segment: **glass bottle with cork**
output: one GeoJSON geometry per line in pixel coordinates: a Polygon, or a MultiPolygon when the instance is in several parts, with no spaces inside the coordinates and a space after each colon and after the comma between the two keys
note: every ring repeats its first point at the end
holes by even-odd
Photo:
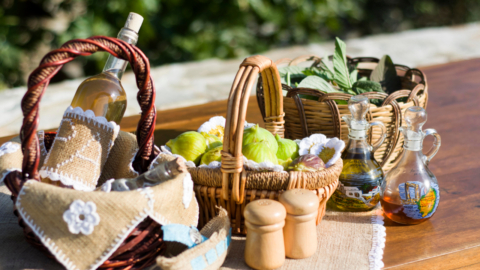
{"type": "MultiPolygon", "coordinates": [[[[127,102],[126,93],[121,83],[121,79],[127,66],[128,62],[110,55],[103,70],[103,72],[87,79],[81,83],[76,92],[71,104],[72,107],[81,107],[84,111],[88,110],[92,110],[96,116],[103,116],[109,121],[113,121],[119,124],[126,110],[127,102]]],[[[135,45],[138,39],[138,32],[143,22],[143,16],[132,12],[129,15],[124,27],[119,32],[117,38],[127,42],[127,43],[135,45]]]]}
{"type": "Polygon", "coordinates": [[[439,134],[433,129],[427,129],[422,132],[422,127],[425,123],[427,119],[427,112],[421,107],[414,106],[407,109],[404,118],[408,126],[399,128],[404,136],[404,150],[398,164],[388,172],[381,186],[381,205],[387,217],[395,222],[403,224],[417,224],[427,220],[434,214],[439,204],[440,194],[437,179],[428,168],[428,164],[438,151],[441,144],[441,139],[439,134]],[[434,137],[433,146],[425,156],[422,151],[424,138],[430,135],[434,137]]]}
{"type": "MultiPolygon", "coordinates": [[[[103,116],[109,121],[113,121],[119,125],[126,109],[127,102],[126,93],[121,83],[121,79],[127,66],[128,62],[110,55],[107,60],[102,73],[88,78],[81,83],[77,90],[71,103],[72,108],[80,107],[84,111],[91,110],[97,116],[103,116]]],[[[127,43],[135,45],[138,39],[138,32],[143,22],[143,18],[141,15],[131,12],[124,26],[118,34],[117,38],[127,42],[127,43]]],[[[49,183],[53,185],[70,188],[72,186],[66,186],[60,181],[53,181],[48,177],[42,177],[42,182],[49,183]]]]}
{"type": "Polygon", "coordinates": [[[366,96],[359,95],[349,98],[348,107],[352,116],[343,116],[342,119],[348,124],[349,130],[349,140],[345,150],[342,154],[342,157],[344,166],[339,178],[339,185],[334,193],[328,202],[329,208],[341,211],[366,211],[370,210],[376,206],[380,199],[380,185],[384,178],[384,174],[380,164],[374,159],[374,153],[380,146],[386,137],[385,133],[386,129],[383,123],[377,121],[370,123],[366,120],[366,115],[369,109],[370,103],[366,96]],[[379,139],[373,146],[368,143],[368,130],[373,126],[377,126],[381,128],[382,132],[379,139]]]}

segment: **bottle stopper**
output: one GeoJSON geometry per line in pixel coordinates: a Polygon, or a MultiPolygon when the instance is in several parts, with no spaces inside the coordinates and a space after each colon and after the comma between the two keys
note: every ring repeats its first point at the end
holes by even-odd
{"type": "Polygon", "coordinates": [[[287,213],[285,225],[283,229],[286,256],[290,258],[299,259],[306,258],[314,254],[317,248],[316,218],[318,213],[319,201],[318,197],[311,191],[303,189],[293,189],[285,192],[279,197],[279,201],[285,208],[287,213]]]}
{"type": "Polygon", "coordinates": [[[427,114],[425,110],[421,107],[413,106],[406,109],[404,116],[405,122],[407,123],[407,127],[401,127],[400,130],[404,135],[405,139],[405,145],[406,149],[414,151],[418,151],[422,149],[423,141],[425,135],[422,130],[423,125],[427,122],[427,114]]]}
{"type": "Polygon", "coordinates": [[[125,28],[129,29],[137,33],[138,33],[140,29],[144,19],[142,16],[136,13],[132,12],[130,12],[124,27],[125,28]]]}
{"type": "Polygon", "coordinates": [[[245,250],[245,261],[247,265],[255,269],[274,269],[279,267],[285,262],[285,254],[283,234],[282,229],[285,223],[286,211],[282,204],[276,201],[267,199],[260,199],[247,204],[244,211],[245,223],[247,230],[247,234],[245,250]]]}

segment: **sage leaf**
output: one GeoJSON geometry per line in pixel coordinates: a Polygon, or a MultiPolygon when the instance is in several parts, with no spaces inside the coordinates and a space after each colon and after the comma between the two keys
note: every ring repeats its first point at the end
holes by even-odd
{"type": "Polygon", "coordinates": [[[376,67],[372,72],[370,76],[370,80],[380,83],[384,92],[390,94],[397,90],[401,89],[401,83],[400,79],[397,74],[394,64],[389,55],[384,55],[381,59],[376,67]]]}
{"type": "MultiPolygon", "coordinates": [[[[370,92],[379,92],[384,93],[384,92],[380,83],[373,81],[360,81],[360,80],[353,84],[352,89],[357,95],[360,94],[370,92]]],[[[371,99],[370,102],[378,106],[380,106],[381,102],[381,100],[377,99],[371,99]]]]}
{"type": "Polygon", "coordinates": [[[350,73],[350,81],[352,84],[353,85],[357,80],[358,75],[358,71],[359,70],[355,69],[351,72],[350,73]]]}
{"type": "Polygon", "coordinates": [[[333,74],[329,72],[315,67],[313,67],[305,69],[303,73],[308,76],[310,76],[314,75],[320,77],[325,80],[328,81],[332,81],[333,79],[333,74]]]}
{"type": "Polygon", "coordinates": [[[309,76],[304,79],[298,85],[299,88],[309,88],[318,90],[323,92],[330,93],[343,93],[343,92],[336,89],[329,83],[325,80],[320,77],[316,76],[309,76]]]}
{"type": "Polygon", "coordinates": [[[333,65],[335,73],[334,78],[337,83],[341,88],[346,89],[351,89],[352,87],[349,74],[349,69],[347,65],[346,54],[346,44],[341,40],[337,36],[335,43],[335,51],[333,59],[333,65]]]}
{"type": "Polygon", "coordinates": [[[333,78],[334,73],[334,69],[333,65],[329,60],[329,56],[326,54],[321,60],[320,64],[320,68],[322,69],[326,72],[330,73],[332,76],[333,78]]]}
{"type": "Polygon", "coordinates": [[[295,82],[299,82],[307,76],[303,73],[304,68],[303,68],[296,66],[286,66],[288,67],[283,67],[278,69],[281,80],[281,83],[284,84],[291,86],[295,82]]]}
{"type": "Polygon", "coordinates": [[[284,76],[288,73],[286,72],[290,72],[290,74],[303,74],[303,72],[304,68],[297,66],[288,66],[279,68],[278,69],[280,76],[284,76]]]}

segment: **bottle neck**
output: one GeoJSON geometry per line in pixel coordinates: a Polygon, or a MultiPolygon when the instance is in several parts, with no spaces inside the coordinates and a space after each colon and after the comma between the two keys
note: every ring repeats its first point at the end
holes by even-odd
{"type": "MultiPolygon", "coordinates": [[[[120,80],[122,77],[128,64],[128,62],[124,60],[117,58],[110,54],[109,56],[103,70],[103,72],[114,76],[120,80]]],[[[118,34],[117,38],[122,40],[130,44],[135,45],[138,39],[138,34],[135,32],[127,28],[122,28],[118,34]]]]}
{"type": "Polygon", "coordinates": [[[372,149],[370,145],[367,141],[367,136],[361,137],[363,138],[358,138],[356,139],[349,136],[349,140],[347,145],[345,149],[345,152],[348,152],[350,150],[355,150],[357,153],[359,150],[363,152],[368,152],[372,150],[372,149]]]}
{"type": "Polygon", "coordinates": [[[424,156],[422,150],[410,150],[406,147],[404,145],[404,150],[402,154],[401,158],[397,166],[395,167],[405,166],[405,164],[411,164],[408,166],[412,167],[412,165],[416,165],[413,167],[424,167],[425,165],[424,160],[424,156]]]}

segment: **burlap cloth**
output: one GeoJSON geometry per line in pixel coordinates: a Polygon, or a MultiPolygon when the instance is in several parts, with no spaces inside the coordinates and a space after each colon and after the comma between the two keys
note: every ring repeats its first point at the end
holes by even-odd
{"type": "MultiPolygon", "coordinates": [[[[385,238],[385,229],[382,222],[383,218],[378,212],[356,213],[340,213],[328,211],[323,220],[317,228],[318,235],[317,239],[318,247],[316,254],[308,259],[296,260],[287,259],[282,269],[380,269],[383,265],[382,261],[385,238]]],[[[9,190],[1,183],[0,188],[0,269],[46,269],[50,270],[63,269],[63,267],[40,252],[26,242],[22,230],[17,223],[17,219],[12,212],[12,203],[9,190]]],[[[229,253],[222,269],[249,269],[243,261],[244,245],[244,238],[233,236],[229,253]]],[[[157,266],[152,268],[159,269],[157,266]]]]}
{"type": "MultiPolygon", "coordinates": [[[[315,254],[309,258],[298,260],[287,258],[284,264],[280,269],[288,270],[319,269],[325,270],[330,269],[334,270],[343,269],[353,270],[374,269],[381,269],[383,266],[383,250],[385,243],[385,230],[381,209],[378,209],[370,212],[354,213],[335,212],[327,210],[322,222],[317,227],[317,250],[315,254]]],[[[245,246],[245,237],[233,236],[230,251],[221,269],[227,270],[234,269],[252,269],[245,264],[243,255],[245,246]]]]}
{"type": "Polygon", "coordinates": [[[95,189],[98,181],[119,131],[119,125],[112,121],[108,122],[106,118],[101,116],[95,116],[92,110],[83,111],[80,107],[72,108],[70,105],[65,112],[52,145],[51,151],[49,151],[45,160],[39,171],[42,178],[48,178],[53,181],[61,181],[63,185],[73,186],[76,190],[91,191],[95,189]]]}

